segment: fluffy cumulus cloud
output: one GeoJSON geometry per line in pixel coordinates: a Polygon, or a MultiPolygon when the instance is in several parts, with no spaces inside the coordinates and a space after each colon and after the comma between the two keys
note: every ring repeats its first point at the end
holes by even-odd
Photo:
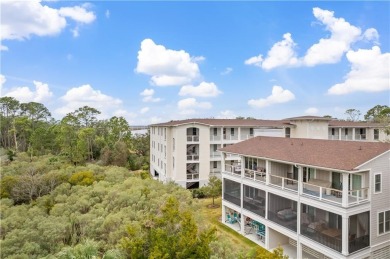
{"type": "Polygon", "coordinates": [[[155,93],[154,89],[145,89],[144,91],[139,94],[142,96],[144,96],[142,100],[144,102],[157,102],[161,101],[161,98],[154,98],[154,93],[155,93]]]}
{"type": "Polygon", "coordinates": [[[360,28],[352,25],[343,18],[334,17],[334,11],[324,10],[317,7],[313,9],[313,15],[325,28],[330,34],[330,36],[326,38],[322,38],[308,49],[303,57],[298,57],[295,48],[297,44],[293,40],[290,33],[285,33],[283,36],[283,40],[275,43],[264,58],[262,54],[250,58],[245,61],[245,64],[257,66],[265,70],[269,70],[283,66],[313,66],[321,64],[329,64],[339,62],[345,53],[351,49],[352,44],[361,40],[367,40],[378,44],[379,35],[375,28],[369,28],[363,34],[360,28]]]}
{"type": "MultiPolygon", "coordinates": [[[[35,89],[31,89],[27,86],[11,88],[10,90],[2,89],[2,95],[4,96],[8,96],[13,97],[19,101],[24,103],[29,102],[44,102],[48,100],[52,97],[53,93],[50,90],[48,84],[43,83],[38,81],[33,81],[33,83],[35,87],[35,89]]],[[[5,83],[5,79],[4,77],[4,81],[5,83]]]]}
{"type": "Polygon", "coordinates": [[[233,68],[229,67],[228,67],[223,71],[222,70],[221,75],[225,76],[226,75],[230,74],[233,70],[233,68]]]}
{"type": "Polygon", "coordinates": [[[157,45],[150,39],[146,39],[141,42],[141,48],[138,53],[138,62],[135,71],[138,73],[142,73],[151,76],[151,84],[158,86],[171,86],[188,84],[200,76],[198,64],[196,63],[204,59],[203,57],[191,57],[188,53],[183,50],[173,50],[165,48],[163,45],[157,45]]]}
{"type": "MultiPolygon", "coordinates": [[[[81,6],[65,7],[58,9],[52,8],[43,4],[40,0],[22,1],[4,0],[6,1],[1,1],[2,17],[1,26],[1,40],[21,40],[30,38],[32,35],[41,36],[51,36],[59,34],[68,24],[68,21],[73,21],[77,24],[88,24],[94,21],[96,18],[95,14],[91,11],[87,10],[88,6],[86,5],[81,6]]],[[[7,47],[2,46],[2,49],[7,47]]]]}
{"type": "Polygon", "coordinates": [[[315,107],[311,107],[305,110],[305,114],[311,115],[315,115],[318,114],[319,110],[315,107]]]}
{"type": "Polygon", "coordinates": [[[67,91],[65,95],[60,98],[64,103],[62,107],[55,110],[56,113],[62,116],[66,115],[67,113],[72,112],[79,108],[84,106],[88,106],[93,107],[102,112],[103,117],[107,116],[115,111],[120,109],[120,105],[123,104],[121,100],[104,94],[99,90],[93,89],[90,85],[86,84],[79,87],[74,87],[67,91]]]}
{"type": "Polygon", "coordinates": [[[207,97],[215,97],[222,93],[214,83],[203,82],[198,85],[199,86],[187,85],[183,86],[180,90],[179,95],[182,96],[186,96],[207,97]]]}
{"type": "Polygon", "coordinates": [[[296,45],[293,40],[290,33],[283,34],[283,40],[274,44],[268,52],[267,56],[264,60],[261,55],[252,57],[245,61],[245,64],[258,66],[266,70],[269,70],[281,66],[294,66],[298,64],[298,60],[297,55],[294,49],[295,45],[296,45]]]}
{"type": "Polygon", "coordinates": [[[252,99],[248,101],[248,105],[249,105],[254,108],[261,108],[275,104],[281,103],[285,103],[295,99],[295,95],[290,91],[286,89],[284,89],[280,86],[273,86],[272,93],[271,95],[266,98],[254,99],[252,99]]]}
{"type": "Polygon", "coordinates": [[[362,92],[377,92],[390,90],[390,74],[389,76],[390,53],[381,53],[379,46],[375,46],[371,49],[360,49],[356,51],[349,51],[346,56],[351,65],[351,70],[345,77],[345,82],[333,85],[328,91],[328,94],[337,95],[341,95],[359,91],[362,92]]]}
{"type": "Polygon", "coordinates": [[[352,25],[346,21],[342,18],[338,18],[334,17],[334,12],[317,8],[313,8],[313,13],[316,18],[322,23],[331,34],[329,38],[323,38],[317,43],[313,45],[308,49],[304,58],[303,59],[304,64],[308,66],[313,66],[318,64],[329,63],[335,63],[339,61],[345,52],[349,50],[352,43],[356,42],[360,38],[361,34],[361,29],[352,25]]]}
{"type": "Polygon", "coordinates": [[[194,98],[187,98],[180,100],[177,104],[177,106],[179,110],[180,114],[187,115],[196,114],[198,110],[203,109],[211,109],[212,107],[211,103],[207,102],[199,102],[194,98]]]}

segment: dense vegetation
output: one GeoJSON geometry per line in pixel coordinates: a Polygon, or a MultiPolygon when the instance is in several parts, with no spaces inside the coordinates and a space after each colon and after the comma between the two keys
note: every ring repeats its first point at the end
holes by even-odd
{"type": "Polygon", "coordinates": [[[8,158],[11,162],[18,152],[27,152],[31,157],[52,154],[63,158],[75,165],[82,165],[88,162],[99,160],[104,165],[111,165],[124,166],[134,170],[143,168],[147,169],[149,161],[149,134],[132,136],[128,122],[122,117],[114,117],[104,120],[98,120],[99,111],[92,107],[84,106],[68,114],[59,121],[53,119],[50,112],[43,104],[34,102],[21,103],[12,97],[1,97],[0,102],[0,119],[1,147],[7,150],[8,158]]]}

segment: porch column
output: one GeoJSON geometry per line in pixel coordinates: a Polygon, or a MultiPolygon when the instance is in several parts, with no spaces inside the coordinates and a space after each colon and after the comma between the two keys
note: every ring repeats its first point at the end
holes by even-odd
{"type": "Polygon", "coordinates": [[[349,251],[348,244],[349,239],[348,234],[348,223],[349,219],[348,216],[342,215],[342,254],[344,255],[348,255],[349,251]]]}
{"type": "Polygon", "coordinates": [[[221,146],[223,149],[224,138],[223,131],[223,127],[221,127],[221,146]]]}
{"type": "MultiPolygon", "coordinates": [[[[222,223],[225,223],[226,221],[226,210],[225,206],[222,205],[222,223]]],[[[223,189],[223,184],[222,187],[223,189]]]]}
{"type": "Polygon", "coordinates": [[[266,160],[265,166],[266,168],[266,185],[269,185],[270,180],[270,176],[269,176],[271,172],[270,171],[270,167],[269,160],[266,160]]]}
{"type": "Polygon", "coordinates": [[[225,164],[226,153],[224,152],[222,152],[221,159],[222,157],[221,162],[221,170],[222,168],[221,172],[225,172],[226,171],[225,164]]]}
{"type": "Polygon", "coordinates": [[[348,178],[349,174],[347,173],[342,173],[342,207],[347,207],[348,203],[348,178]]]}
{"type": "Polygon", "coordinates": [[[341,140],[342,129],[340,127],[339,129],[339,138],[337,139],[341,140]]]}
{"type": "Polygon", "coordinates": [[[352,128],[352,140],[355,140],[355,128],[352,128]]]}
{"type": "Polygon", "coordinates": [[[244,156],[241,156],[241,177],[244,177],[245,173],[245,160],[244,156]]]}
{"type": "Polygon", "coordinates": [[[266,224],[265,226],[265,242],[264,244],[266,249],[268,250],[270,249],[269,244],[270,235],[269,228],[266,224]]]}
{"type": "Polygon", "coordinates": [[[302,166],[298,166],[298,194],[301,195],[303,194],[303,170],[302,166]]]}
{"type": "Polygon", "coordinates": [[[299,242],[299,237],[298,235],[297,246],[297,258],[303,258],[302,253],[302,245],[300,241],[299,242]]]}
{"type": "Polygon", "coordinates": [[[243,140],[246,138],[242,139],[241,136],[241,127],[238,127],[238,140],[243,140]]]}
{"type": "MultiPolygon", "coordinates": [[[[240,205],[240,216],[238,222],[238,223],[240,226],[240,231],[241,235],[245,236],[245,224],[244,226],[245,219],[243,215],[243,208],[244,190],[243,180],[241,177],[240,184],[241,188],[240,205]]],[[[241,165],[241,171],[243,170],[241,165]]]]}

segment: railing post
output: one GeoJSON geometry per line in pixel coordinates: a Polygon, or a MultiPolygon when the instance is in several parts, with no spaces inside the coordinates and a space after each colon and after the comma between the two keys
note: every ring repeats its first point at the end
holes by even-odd
{"type": "Polygon", "coordinates": [[[265,171],[266,175],[266,185],[269,185],[270,179],[270,169],[269,162],[270,161],[266,160],[265,167],[266,167],[265,171]]]}
{"type": "Polygon", "coordinates": [[[320,187],[319,194],[319,199],[322,200],[322,188],[320,185],[319,189],[320,187]]]}
{"type": "Polygon", "coordinates": [[[348,195],[349,197],[348,190],[348,173],[342,173],[342,207],[347,207],[348,205],[348,195]]]}
{"type": "Polygon", "coordinates": [[[280,177],[282,178],[282,189],[284,189],[284,177],[280,177]]]}

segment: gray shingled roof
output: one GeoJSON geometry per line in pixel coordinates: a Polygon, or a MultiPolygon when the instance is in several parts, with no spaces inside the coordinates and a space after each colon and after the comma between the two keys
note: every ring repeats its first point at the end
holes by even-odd
{"type": "Polygon", "coordinates": [[[171,121],[163,123],[149,125],[152,126],[175,126],[188,124],[195,123],[202,124],[210,126],[237,126],[260,127],[281,127],[287,125],[288,122],[279,120],[267,120],[247,119],[189,119],[185,120],[181,120],[171,121]]]}
{"type": "Polygon", "coordinates": [[[346,141],[306,139],[296,138],[266,137],[256,137],[221,149],[220,151],[250,156],[254,157],[265,158],[284,161],[294,163],[348,171],[354,170],[360,165],[390,150],[390,143],[372,142],[346,141]]]}

